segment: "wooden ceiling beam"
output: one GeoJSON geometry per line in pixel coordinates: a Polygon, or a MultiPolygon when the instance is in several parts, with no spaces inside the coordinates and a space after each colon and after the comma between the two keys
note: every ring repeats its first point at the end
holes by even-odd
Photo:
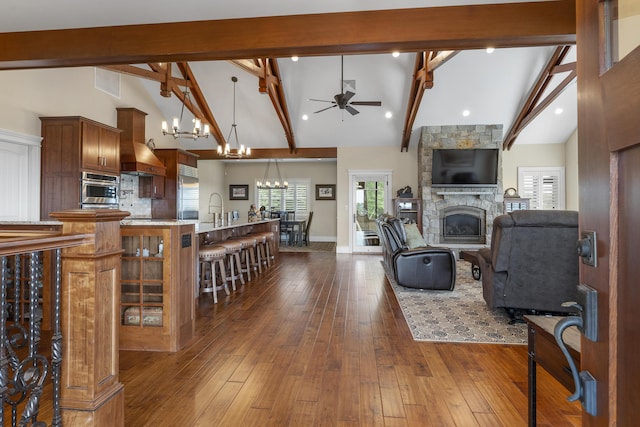
{"type": "Polygon", "coordinates": [[[267,93],[269,96],[277,116],[280,121],[283,128],[289,149],[293,151],[296,149],[295,139],[284,92],[282,85],[279,69],[276,58],[265,58],[261,59],[230,60],[229,62],[239,67],[250,74],[258,77],[258,89],[260,93],[267,93]]]}
{"type": "Polygon", "coordinates": [[[219,127],[203,93],[188,63],[180,62],[177,65],[184,78],[189,82],[189,88],[191,89],[191,93],[201,113],[198,116],[195,111],[191,110],[196,116],[201,119],[204,123],[209,124],[211,134],[218,144],[220,146],[225,147],[226,141],[219,127]]]}
{"type": "Polygon", "coordinates": [[[395,50],[407,52],[476,49],[491,45],[497,47],[514,47],[575,44],[576,32],[575,0],[549,1],[383,10],[202,21],[5,33],[0,33],[0,69],[44,68],[190,61],[323,55],[386,53],[395,50]]]}
{"type": "Polygon", "coordinates": [[[157,72],[152,70],[144,69],[140,67],[131,65],[108,65],[106,66],[101,66],[100,68],[119,73],[154,81],[159,82],[164,81],[164,77],[157,72]]]}
{"type": "MultiPolygon", "coordinates": [[[[337,159],[337,147],[330,147],[328,148],[297,148],[294,152],[287,148],[277,149],[256,149],[252,148],[251,156],[240,159],[237,161],[248,161],[258,159],[337,159]]],[[[223,156],[218,155],[217,150],[189,150],[189,152],[198,155],[200,160],[226,160],[223,156]]]]}
{"type": "Polygon", "coordinates": [[[503,150],[508,150],[512,147],[521,131],[551,103],[576,77],[576,63],[561,64],[572,46],[565,45],[557,47],[551,56],[545,67],[534,84],[513,123],[506,135],[503,142],[503,150]],[[544,98],[542,98],[552,79],[557,72],[568,72],[570,74],[559,84],[544,98]]]}
{"type": "Polygon", "coordinates": [[[280,121],[284,131],[288,146],[290,151],[294,152],[296,149],[296,145],[285,95],[280,76],[280,72],[276,58],[266,58],[261,60],[264,76],[260,78],[259,87],[265,87],[273,106],[277,116],[280,121]]]}
{"type": "Polygon", "coordinates": [[[242,69],[248,73],[253,75],[259,78],[265,73],[262,67],[262,64],[259,59],[237,59],[228,61],[242,69]]]}
{"type": "Polygon", "coordinates": [[[409,94],[409,99],[405,118],[405,122],[401,144],[401,151],[408,151],[413,126],[418,111],[421,104],[423,95],[425,90],[433,87],[433,71],[442,65],[458,53],[458,51],[449,51],[437,52],[431,51],[429,52],[418,52],[416,55],[412,83],[409,94]]]}

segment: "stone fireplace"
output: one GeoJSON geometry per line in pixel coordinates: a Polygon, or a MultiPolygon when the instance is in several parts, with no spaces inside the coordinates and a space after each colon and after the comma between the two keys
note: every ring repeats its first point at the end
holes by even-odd
{"type": "Polygon", "coordinates": [[[461,125],[459,126],[428,126],[421,129],[418,153],[418,170],[423,206],[423,235],[428,245],[465,249],[473,249],[490,244],[493,221],[495,217],[503,213],[502,156],[499,156],[497,186],[477,187],[456,187],[438,188],[431,186],[433,149],[439,148],[452,149],[501,148],[503,134],[502,125],[461,125]]]}

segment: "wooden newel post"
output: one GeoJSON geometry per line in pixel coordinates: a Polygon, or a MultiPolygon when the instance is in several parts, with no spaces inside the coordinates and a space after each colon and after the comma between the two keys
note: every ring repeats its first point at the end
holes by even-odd
{"type": "Polygon", "coordinates": [[[63,353],[61,384],[61,402],[63,426],[124,427],[124,386],[119,381],[119,352],[118,341],[119,319],[118,311],[122,245],[120,235],[120,221],[130,213],[118,210],[100,209],[96,210],[75,210],[52,213],[51,216],[63,222],[63,234],[90,233],[95,235],[95,243],[64,249],[62,253],[61,307],[62,315],[63,353]]]}

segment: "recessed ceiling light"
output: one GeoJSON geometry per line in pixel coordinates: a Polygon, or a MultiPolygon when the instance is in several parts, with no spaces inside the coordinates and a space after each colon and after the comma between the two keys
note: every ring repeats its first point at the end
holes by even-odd
{"type": "Polygon", "coordinates": [[[495,48],[491,47],[487,47],[489,48],[486,48],[486,53],[490,54],[494,52],[495,48]]]}
{"type": "Polygon", "coordinates": [[[298,56],[292,56],[291,59],[292,61],[297,62],[299,58],[298,56]]]}
{"type": "Polygon", "coordinates": [[[302,116],[302,120],[308,120],[308,118],[309,118],[307,114],[303,114],[302,116]]]}
{"type": "Polygon", "coordinates": [[[464,117],[468,117],[470,115],[470,111],[468,110],[463,110],[462,114],[464,117]]]}
{"type": "Polygon", "coordinates": [[[385,114],[385,116],[388,120],[389,119],[393,117],[393,115],[391,111],[387,111],[385,114]]]}
{"type": "Polygon", "coordinates": [[[556,108],[554,112],[555,112],[556,115],[559,115],[563,113],[563,109],[559,107],[557,108],[556,108]]]}
{"type": "Polygon", "coordinates": [[[395,51],[393,53],[392,51],[392,56],[396,58],[399,57],[400,53],[401,52],[395,51]]]}

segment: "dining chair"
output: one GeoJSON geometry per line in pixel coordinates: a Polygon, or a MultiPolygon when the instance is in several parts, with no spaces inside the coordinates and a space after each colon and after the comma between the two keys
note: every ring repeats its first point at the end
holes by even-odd
{"type": "Polygon", "coordinates": [[[307,221],[303,232],[302,239],[306,246],[309,246],[309,231],[313,216],[313,211],[310,211],[308,215],[307,221]]]}

